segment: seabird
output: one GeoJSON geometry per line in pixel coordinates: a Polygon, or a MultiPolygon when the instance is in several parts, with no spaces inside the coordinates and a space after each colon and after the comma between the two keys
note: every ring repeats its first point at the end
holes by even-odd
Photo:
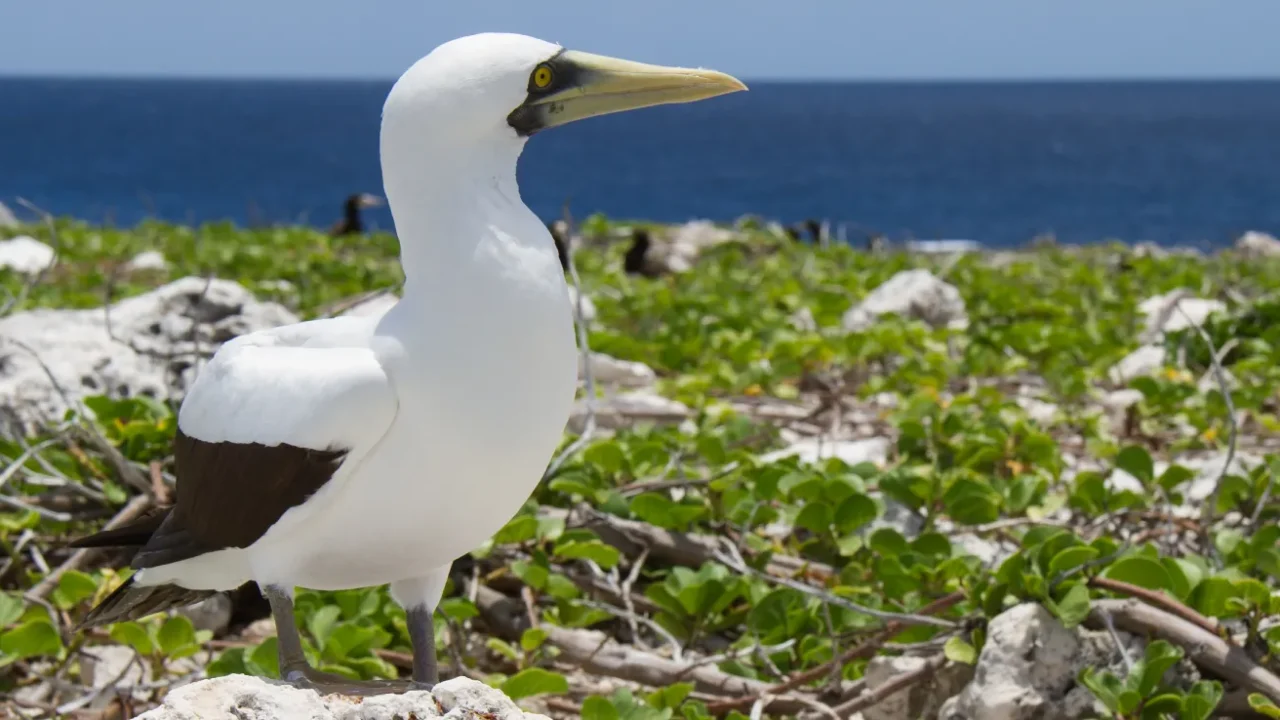
{"type": "Polygon", "coordinates": [[[641,228],[636,228],[633,232],[631,244],[624,255],[624,271],[628,274],[650,277],[656,277],[662,273],[656,263],[649,258],[649,254],[653,246],[652,238],[648,230],[641,228]]]}
{"type": "Polygon", "coordinates": [[[351,234],[359,234],[364,232],[364,227],[361,210],[374,207],[379,207],[385,203],[382,199],[374,195],[366,193],[351,194],[345,199],[343,217],[332,225],[329,234],[336,237],[351,234]]]}
{"type": "Polygon", "coordinates": [[[291,684],[328,691],[377,692],[405,687],[362,683],[318,672],[307,663],[294,619],[293,588],[335,590],[389,584],[392,598],[406,610],[415,685],[430,686],[438,680],[432,616],[446,584],[451,561],[482,544],[518,511],[536,485],[562,437],[576,393],[578,359],[568,290],[550,233],[520,198],[515,167],[527,139],[539,131],[589,117],[661,104],[693,101],[747,89],[739,80],[715,71],[650,65],[570,50],[524,35],[489,33],[448,41],[414,64],[397,80],[383,107],[380,143],[384,187],[399,238],[405,282],[401,299],[385,315],[314,320],[241,336],[223,345],[196,379],[180,408],[176,436],[176,504],[138,523],[83,539],[74,545],[134,547],[132,576],[90,612],[81,627],[126,620],[188,603],[254,581],[263,589],[277,624],[280,675],[291,684]]]}

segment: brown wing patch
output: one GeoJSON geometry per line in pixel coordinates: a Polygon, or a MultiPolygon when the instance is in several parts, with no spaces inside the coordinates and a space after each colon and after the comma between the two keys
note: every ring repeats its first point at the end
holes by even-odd
{"type": "Polygon", "coordinates": [[[247,547],[257,540],[289,509],[303,503],[329,481],[347,454],[346,450],[322,451],[287,445],[270,446],[257,444],[204,441],[188,436],[179,429],[175,439],[177,473],[176,504],[132,562],[139,569],[172,563],[222,549],[247,547]]]}

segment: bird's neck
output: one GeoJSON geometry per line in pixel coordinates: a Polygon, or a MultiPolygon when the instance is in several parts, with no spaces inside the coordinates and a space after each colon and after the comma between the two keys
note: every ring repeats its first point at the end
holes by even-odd
{"type": "Polygon", "coordinates": [[[415,288],[430,288],[435,298],[443,291],[458,301],[479,294],[503,293],[530,284],[560,283],[551,289],[563,292],[563,279],[553,240],[544,225],[521,200],[516,179],[516,166],[524,141],[513,136],[463,148],[437,144],[430,138],[416,142],[397,142],[394,156],[384,150],[382,157],[385,189],[400,241],[402,263],[406,278],[405,294],[408,298],[415,288]]]}

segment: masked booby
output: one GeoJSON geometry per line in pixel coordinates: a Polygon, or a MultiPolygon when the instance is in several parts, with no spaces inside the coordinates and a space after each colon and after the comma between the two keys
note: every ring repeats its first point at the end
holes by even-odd
{"type": "Polygon", "coordinates": [[[378,692],[385,688],[320,673],[308,664],[292,612],[294,587],[333,590],[388,584],[392,598],[406,609],[415,683],[428,687],[438,680],[432,617],[444,589],[451,561],[481,544],[511,518],[535,488],[567,425],[577,385],[577,351],[567,287],[552,236],[520,198],[515,165],[529,136],[583,118],[660,104],[688,102],[747,89],[741,82],[720,72],[649,65],[571,50],[516,34],[480,34],[444,43],[407,70],[392,87],[383,109],[380,143],[384,187],[399,239],[405,283],[401,300],[384,315],[314,320],[238,337],[220,348],[194,383],[180,408],[176,441],[176,505],[133,525],[82,539],[77,546],[134,546],[132,577],[90,612],[82,627],[120,621],[179,606],[251,581],[260,585],[276,619],[281,677],[293,684],[327,691],[378,692]]]}

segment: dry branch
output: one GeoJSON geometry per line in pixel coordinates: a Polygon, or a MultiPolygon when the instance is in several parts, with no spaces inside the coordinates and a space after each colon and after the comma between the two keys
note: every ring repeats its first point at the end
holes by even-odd
{"type": "Polygon", "coordinates": [[[1265,695],[1274,702],[1280,702],[1280,678],[1255,662],[1240,648],[1232,646],[1222,638],[1189,621],[1136,599],[1111,600],[1105,599],[1095,601],[1086,623],[1093,627],[1105,627],[1105,617],[1109,615],[1117,626],[1135,634],[1158,637],[1183,648],[1189,658],[1199,666],[1237,686],[1265,695]]]}

